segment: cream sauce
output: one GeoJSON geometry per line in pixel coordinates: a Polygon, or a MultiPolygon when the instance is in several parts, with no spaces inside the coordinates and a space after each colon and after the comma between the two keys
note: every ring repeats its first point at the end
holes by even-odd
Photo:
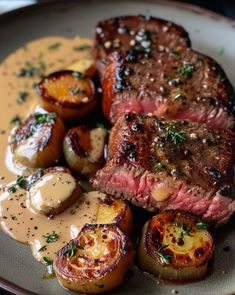
{"type": "Polygon", "coordinates": [[[2,229],[13,238],[23,243],[26,243],[31,245],[34,257],[38,260],[42,261],[42,257],[48,256],[52,259],[54,258],[54,254],[70,240],[76,237],[82,226],[86,223],[95,223],[98,207],[98,199],[93,196],[95,195],[87,194],[82,194],[76,202],[61,213],[57,215],[54,215],[53,219],[50,219],[44,215],[40,214],[35,214],[27,201],[28,197],[28,193],[22,189],[17,189],[17,193],[9,193],[7,190],[1,194],[0,205],[0,213],[2,218],[1,223],[2,229]],[[58,240],[51,243],[47,243],[45,237],[49,234],[53,233],[53,230],[58,236],[58,240]],[[44,251],[37,251],[40,249],[45,246],[47,247],[44,251]]]}
{"type": "MultiPolygon", "coordinates": [[[[53,259],[54,253],[62,247],[72,238],[76,237],[80,228],[86,223],[95,222],[98,208],[97,198],[92,195],[82,195],[73,205],[69,207],[63,212],[51,219],[31,208],[27,200],[29,197],[27,192],[19,187],[15,193],[9,193],[6,186],[10,182],[16,179],[16,175],[28,175],[31,171],[25,167],[14,164],[13,157],[9,145],[8,140],[12,127],[11,120],[18,116],[23,120],[41,104],[35,90],[35,84],[41,80],[41,76],[60,70],[68,68],[72,64],[79,60],[79,67],[85,67],[90,63],[91,59],[90,47],[92,43],[90,39],[82,39],[78,37],[73,39],[68,39],[60,37],[48,37],[31,42],[19,49],[4,60],[0,65],[0,87],[1,91],[0,98],[1,102],[0,115],[1,120],[0,131],[0,185],[1,189],[0,200],[0,215],[1,225],[4,231],[14,239],[26,244],[30,244],[34,255],[37,260],[42,260],[42,257],[47,256],[53,259]],[[47,243],[45,237],[54,231],[58,236],[58,240],[51,243],[47,243]],[[38,251],[41,247],[42,251],[38,251]]],[[[43,187],[40,192],[44,194],[43,187]]]]}
{"type": "MultiPolygon", "coordinates": [[[[13,158],[8,145],[8,137],[13,126],[11,120],[18,116],[22,119],[26,118],[40,104],[40,100],[35,91],[35,84],[41,80],[42,75],[47,75],[53,72],[70,67],[79,60],[91,60],[91,51],[88,47],[92,45],[92,40],[86,38],[82,39],[78,37],[73,39],[69,39],[60,37],[46,37],[48,38],[39,39],[29,43],[7,57],[0,65],[0,87],[1,91],[0,96],[1,103],[0,114],[1,121],[0,130],[0,186],[6,184],[14,179],[16,174],[29,173],[28,169],[20,165],[15,166],[13,162],[13,158]],[[25,97],[25,101],[21,102],[21,97],[25,97]],[[20,76],[25,74],[25,69],[28,76],[20,76]]],[[[80,62],[80,69],[84,65],[80,62]]],[[[85,61],[84,66],[87,66],[85,61]]]]}

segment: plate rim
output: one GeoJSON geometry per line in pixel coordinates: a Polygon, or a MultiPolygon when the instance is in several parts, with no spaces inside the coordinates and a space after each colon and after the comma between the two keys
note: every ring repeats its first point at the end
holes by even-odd
{"type": "MultiPolygon", "coordinates": [[[[198,14],[204,15],[212,19],[220,21],[230,26],[235,30],[235,20],[229,18],[221,14],[199,6],[193,4],[169,0],[129,0],[135,2],[145,2],[156,4],[162,4],[166,6],[168,5],[172,7],[179,8],[198,14]]],[[[57,3],[65,3],[64,0],[46,0],[46,1],[29,5],[19,8],[0,14],[0,22],[10,17],[13,17],[14,15],[23,13],[39,7],[45,7],[49,5],[54,5],[57,3]]],[[[34,293],[10,281],[5,279],[0,276],[0,289],[2,289],[13,294],[22,295],[38,295],[38,293],[34,293]]],[[[69,0],[68,2],[72,3],[76,3],[76,0],[69,0]]],[[[108,0],[105,2],[109,2],[108,0]]]]}

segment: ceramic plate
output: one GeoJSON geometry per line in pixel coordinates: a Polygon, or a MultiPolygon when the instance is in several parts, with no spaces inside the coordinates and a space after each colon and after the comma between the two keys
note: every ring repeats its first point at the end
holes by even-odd
{"type": "MultiPolygon", "coordinates": [[[[235,84],[235,23],[215,14],[190,5],[169,2],[155,1],[110,1],[80,0],[36,5],[5,14],[0,16],[0,61],[14,50],[30,40],[50,35],[63,35],[69,37],[76,35],[91,36],[93,28],[97,21],[109,17],[127,14],[148,14],[173,21],[183,26],[190,34],[194,49],[198,50],[213,57],[222,65],[234,86],[235,84]]],[[[209,275],[203,281],[182,285],[170,285],[158,284],[156,280],[137,271],[134,277],[118,288],[112,294],[139,295],[145,294],[152,295],[173,294],[175,289],[180,295],[187,294],[202,294],[225,295],[235,293],[235,230],[232,225],[235,222],[230,222],[230,224],[221,230],[215,251],[215,255],[209,275]],[[223,251],[224,246],[230,246],[230,252],[223,251]]],[[[1,231],[0,236],[0,285],[4,288],[18,294],[39,294],[50,295],[54,294],[67,295],[74,293],[62,289],[56,280],[42,280],[41,276],[45,268],[33,259],[29,247],[12,240],[1,231]]]]}

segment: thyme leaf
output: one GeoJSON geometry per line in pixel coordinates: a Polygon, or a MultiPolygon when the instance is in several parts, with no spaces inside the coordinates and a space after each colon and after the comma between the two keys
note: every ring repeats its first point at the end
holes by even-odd
{"type": "Polygon", "coordinates": [[[156,172],[160,172],[164,170],[162,164],[159,162],[157,163],[153,166],[153,171],[156,172]]]}
{"type": "Polygon", "coordinates": [[[170,140],[172,143],[176,145],[186,140],[185,136],[186,134],[186,132],[182,130],[182,131],[177,132],[175,131],[175,127],[171,124],[167,126],[166,131],[167,131],[166,134],[166,140],[170,140]]]}
{"type": "Polygon", "coordinates": [[[172,255],[165,253],[161,252],[161,251],[169,246],[170,245],[163,245],[161,246],[160,246],[157,252],[157,254],[160,258],[162,262],[166,264],[170,264],[172,259],[172,255]]]}
{"type": "Polygon", "coordinates": [[[16,184],[20,187],[24,189],[27,189],[28,187],[28,183],[27,179],[22,176],[17,179],[16,184]]]}
{"type": "Polygon", "coordinates": [[[180,68],[179,72],[182,77],[189,78],[193,75],[192,74],[195,70],[194,64],[193,66],[191,63],[186,63],[180,68]]]}
{"type": "Polygon", "coordinates": [[[52,265],[53,264],[53,260],[49,257],[48,256],[44,256],[43,258],[42,256],[44,264],[48,266],[48,265],[52,265]]]}
{"type": "Polygon", "coordinates": [[[196,227],[199,229],[206,229],[210,226],[208,224],[203,221],[200,221],[196,223],[196,227]]]}
{"type": "Polygon", "coordinates": [[[47,243],[51,243],[55,242],[59,239],[59,235],[56,233],[54,232],[56,231],[52,231],[52,233],[48,233],[45,235],[43,235],[43,237],[47,243]]]}

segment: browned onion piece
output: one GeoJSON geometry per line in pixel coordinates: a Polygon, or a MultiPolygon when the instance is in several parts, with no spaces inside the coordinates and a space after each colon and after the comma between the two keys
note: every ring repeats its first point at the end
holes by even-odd
{"type": "Polygon", "coordinates": [[[64,139],[63,145],[65,158],[69,166],[73,169],[77,171],[81,174],[85,176],[93,176],[97,170],[101,168],[104,163],[104,147],[107,134],[107,129],[99,127],[92,129],[84,125],[82,125],[77,127],[70,129],[64,139]]]}
{"type": "Polygon", "coordinates": [[[100,225],[96,224],[86,224],[81,230],[77,238],[77,239],[70,241],[67,245],[57,252],[54,262],[54,267],[58,280],[65,288],[79,292],[91,294],[102,293],[111,290],[121,284],[128,269],[133,264],[133,248],[129,239],[120,229],[116,224],[104,224],[100,225]]]}
{"type": "Polygon", "coordinates": [[[199,222],[193,217],[182,213],[172,212],[166,211],[155,216],[146,223],[143,230],[139,248],[139,262],[142,269],[164,279],[179,281],[196,280],[201,278],[207,273],[208,262],[212,256],[214,248],[214,242],[212,237],[206,228],[207,226],[205,223],[199,222]]]}

